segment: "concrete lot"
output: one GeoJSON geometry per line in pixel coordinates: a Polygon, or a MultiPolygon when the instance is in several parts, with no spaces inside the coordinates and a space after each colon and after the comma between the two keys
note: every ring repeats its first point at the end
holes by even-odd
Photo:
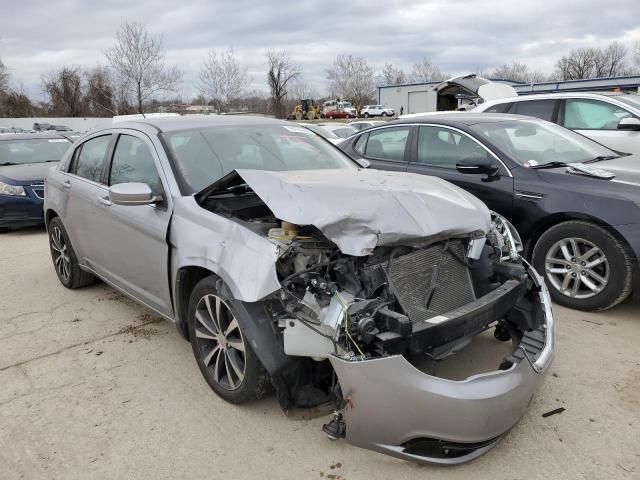
{"type": "Polygon", "coordinates": [[[190,348],[170,324],[159,320],[102,283],[79,291],[68,291],[59,284],[51,265],[46,236],[42,228],[0,235],[0,479],[79,478],[166,478],[391,479],[619,479],[640,479],[640,304],[628,303],[604,314],[586,314],[556,307],[557,327],[557,355],[544,386],[534,400],[528,414],[493,451],[474,462],[459,467],[443,468],[416,465],[326,439],[320,430],[323,419],[293,421],[283,416],[273,397],[245,407],[230,406],[213,394],[199,373],[190,348]],[[567,408],[564,413],[543,419],[540,414],[558,407],[567,408]]]}

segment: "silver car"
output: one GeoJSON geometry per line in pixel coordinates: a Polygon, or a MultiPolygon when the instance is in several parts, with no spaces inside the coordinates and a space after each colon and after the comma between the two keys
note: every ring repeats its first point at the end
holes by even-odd
{"type": "Polygon", "coordinates": [[[198,366],[211,388],[225,400],[237,404],[260,398],[272,388],[287,415],[303,408],[335,412],[323,429],[331,438],[345,438],[353,444],[408,460],[444,464],[467,462],[491,448],[523,416],[553,357],[553,316],[547,291],[539,275],[519,257],[519,237],[507,221],[491,212],[476,198],[444,180],[420,175],[366,169],[306,128],[270,119],[245,117],[144,119],[93,132],[77,141],[57,168],[52,169],[46,179],[45,213],[54,268],[63,286],[77,289],[100,278],[171,322],[191,344],[198,366]],[[480,340],[486,342],[477,357],[492,353],[491,367],[454,379],[439,368],[480,340]]]}
{"type": "Polygon", "coordinates": [[[611,92],[564,92],[549,94],[531,94],[488,101],[475,108],[474,112],[511,113],[530,116],[553,122],[582,134],[616,151],[640,155],[640,95],[633,93],[611,92]]]}

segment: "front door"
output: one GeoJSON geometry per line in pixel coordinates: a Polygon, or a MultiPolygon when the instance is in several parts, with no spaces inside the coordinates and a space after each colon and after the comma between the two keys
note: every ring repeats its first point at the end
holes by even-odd
{"type": "Polygon", "coordinates": [[[633,114],[621,107],[607,102],[591,99],[567,99],[565,102],[562,123],[565,127],[576,131],[614,150],[629,153],[640,154],[640,131],[618,130],[618,124],[622,118],[633,117],[633,114]]]}
{"type": "Polygon", "coordinates": [[[485,147],[472,137],[461,131],[443,126],[432,125],[418,127],[416,146],[408,167],[409,172],[418,173],[435,176],[451,182],[479,198],[486,204],[488,208],[508,217],[511,215],[513,206],[513,179],[507,169],[485,147]],[[499,166],[500,170],[498,175],[488,178],[486,174],[464,174],[457,171],[456,164],[464,158],[489,158],[499,166]]]}
{"type": "Polygon", "coordinates": [[[162,314],[172,316],[169,283],[169,250],[167,240],[167,233],[171,215],[170,198],[159,173],[159,163],[156,150],[150,140],[142,133],[131,131],[124,131],[118,135],[107,176],[108,186],[121,183],[136,182],[148,184],[156,196],[164,200],[153,205],[124,206],[115,204],[110,201],[107,192],[101,200],[102,209],[99,220],[96,224],[100,247],[100,256],[97,260],[100,274],[120,288],[162,314]]]}

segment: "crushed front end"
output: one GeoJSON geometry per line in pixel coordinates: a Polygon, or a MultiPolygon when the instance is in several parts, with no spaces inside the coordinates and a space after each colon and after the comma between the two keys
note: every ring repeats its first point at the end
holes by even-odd
{"type": "Polygon", "coordinates": [[[471,460],[491,448],[524,414],[553,356],[553,321],[548,294],[540,276],[518,256],[518,242],[509,223],[494,215],[491,230],[453,238],[433,238],[418,244],[377,247],[369,257],[344,256],[310,227],[303,231],[286,223],[271,236],[284,245],[278,268],[282,289],[269,307],[282,330],[285,354],[311,358],[318,362],[328,359],[337,376],[330,390],[338,405],[333,419],[324,429],[333,438],[343,437],[356,445],[417,462],[450,464],[471,460]],[[497,340],[510,341],[513,346],[494,368],[459,381],[434,375],[435,365],[466,348],[475,338],[492,327],[497,340]]]}

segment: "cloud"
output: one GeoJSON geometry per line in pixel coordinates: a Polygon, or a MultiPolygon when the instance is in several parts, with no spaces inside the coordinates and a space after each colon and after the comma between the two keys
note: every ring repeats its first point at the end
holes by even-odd
{"type": "Polygon", "coordinates": [[[162,34],[167,50],[167,61],[180,67],[185,73],[182,91],[186,96],[195,94],[199,67],[209,49],[233,45],[237,56],[249,67],[253,88],[266,90],[265,53],[269,48],[286,49],[302,67],[306,83],[322,93],[326,88],[325,71],[340,53],[362,56],[378,71],[388,61],[409,71],[414,62],[425,56],[450,74],[466,73],[477,68],[487,69],[516,60],[527,63],[532,69],[550,72],[559,56],[581,46],[602,46],[616,39],[630,45],[640,38],[640,4],[637,0],[609,1],[605,7],[597,0],[545,0],[510,2],[491,0],[465,1],[437,0],[426,2],[403,0],[326,0],[319,2],[286,2],[279,0],[192,1],[178,2],[167,0],[103,0],[99,2],[61,0],[54,3],[42,1],[23,2],[19,8],[3,8],[0,36],[0,57],[10,70],[14,84],[22,84],[30,95],[41,97],[41,75],[66,63],[87,67],[106,63],[103,52],[113,44],[113,37],[122,19],[143,22],[153,34],[162,34]]]}

